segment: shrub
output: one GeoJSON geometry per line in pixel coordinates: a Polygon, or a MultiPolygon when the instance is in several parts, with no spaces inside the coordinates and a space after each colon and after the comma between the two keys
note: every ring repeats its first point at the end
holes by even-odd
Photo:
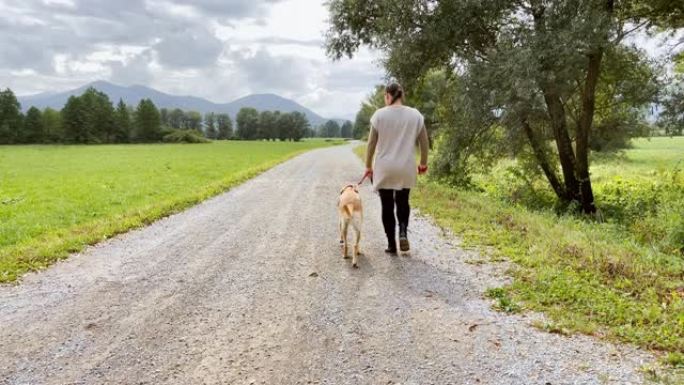
{"type": "Polygon", "coordinates": [[[173,129],[164,133],[163,142],[172,143],[209,143],[210,141],[202,136],[200,133],[195,130],[183,130],[173,129]]]}

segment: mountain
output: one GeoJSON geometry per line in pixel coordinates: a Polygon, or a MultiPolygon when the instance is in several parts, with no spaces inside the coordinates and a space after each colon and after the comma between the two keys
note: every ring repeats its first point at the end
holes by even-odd
{"type": "Polygon", "coordinates": [[[148,98],[152,100],[158,108],[179,108],[185,110],[192,110],[204,113],[212,112],[217,113],[227,113],[234,118],[239,110],[244,107],[251,107],[260,111],[267,110],[277,110],[285,112],[299,111],[305,114],[312,126],[317,126],[325,123],[328,119],[322,117],[316,113],[292,100],[273,94],[255,94],[246,96],[229,103],[215,103],[205,99],[191,96],[172,95],[144,86],[137,85],[131,86],[120,86],[104,81],[96,81],[70,91],[55,93],[50,92],[27,96],[18,97],[24,111],[33,106],[42,109],[49,107],[60,110],[65,104],[69,97],[81,95],[88,87],[92,87],[108,95],[112,103],[116,104],[122,98],[127,105],[137,105],[141,99],[148,98]]]}

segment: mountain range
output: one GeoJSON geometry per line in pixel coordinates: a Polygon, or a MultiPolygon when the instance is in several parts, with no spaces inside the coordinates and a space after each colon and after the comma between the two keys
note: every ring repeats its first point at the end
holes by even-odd
{"type": "MultiPolygon", "coordinates": [[[[49,92],[17,98],[25,111],[32,106],[42,109],[49,107],[55,109],[61,109],[65,104],[70,96],[77,96],[82,94],[87,88],[92,87],[108,95],[111,101],[115,104],[121,99],[128,105],[137,105],[141,99],[151,99],[158,108],[193,110],[204,114],[209,112],[220,113],[228,113],[233,119],[242,107],[251,107],[261,111],[266,110],[288,112],[298,111],[304,113],[312,126],[320,126],[330,119],[325,118],[294,101],[274,94],[254,94],[243,97],[228,103],[215,103],[203,98],[168,94],[149,87],[137,85],[129,86],[122,86],[103,81],[97,81],[69,91],[54,93],[49,92]]],[[[342,119],[332,119],[342,123],[342,119]]]]}

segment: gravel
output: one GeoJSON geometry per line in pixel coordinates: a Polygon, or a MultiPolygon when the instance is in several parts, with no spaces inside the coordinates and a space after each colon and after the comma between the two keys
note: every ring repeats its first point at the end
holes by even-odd
{"type": "Polygon", "coordinates": [[[458,247],[458,239],[444,233],[419,215],[413,217],[409,235],[413,246],[412,256],[386,256],[378,200],[368,185],[361,188],[366,210],[359,269],[352,269],[349,260],[343,260],[338,242],[335,202],[340,187],[361,177],[362,165],[347,145],[312,151],[276,167],[242,185],[186,211],[96,245],[40,273],[27,274],[19,285],[0,287],[0,384],[537,384],[637,384],[643,381],[639,368],[654,359],[650,354],[628,346],[614,345],[585,336],[568,337],[540,331],[529,325],[539,315],[507,315],[491,310],[491,302],[483,298],[484,289],[506,282],[500,265],[467,263],[480,257],[458,247]]]}

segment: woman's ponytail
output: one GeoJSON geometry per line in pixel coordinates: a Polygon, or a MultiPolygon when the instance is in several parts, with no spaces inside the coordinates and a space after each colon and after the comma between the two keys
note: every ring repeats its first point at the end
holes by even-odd
{"type": "Polygon", "coordinates": [[[390,105],[392,105],[398,100],[403,98],[404,94],[404,93],[403,89],[401,85],[395,82],[391,82],[393,83],[388,84],[385,89],[385,92],[391,96],[391,101],[390,105]]]}

